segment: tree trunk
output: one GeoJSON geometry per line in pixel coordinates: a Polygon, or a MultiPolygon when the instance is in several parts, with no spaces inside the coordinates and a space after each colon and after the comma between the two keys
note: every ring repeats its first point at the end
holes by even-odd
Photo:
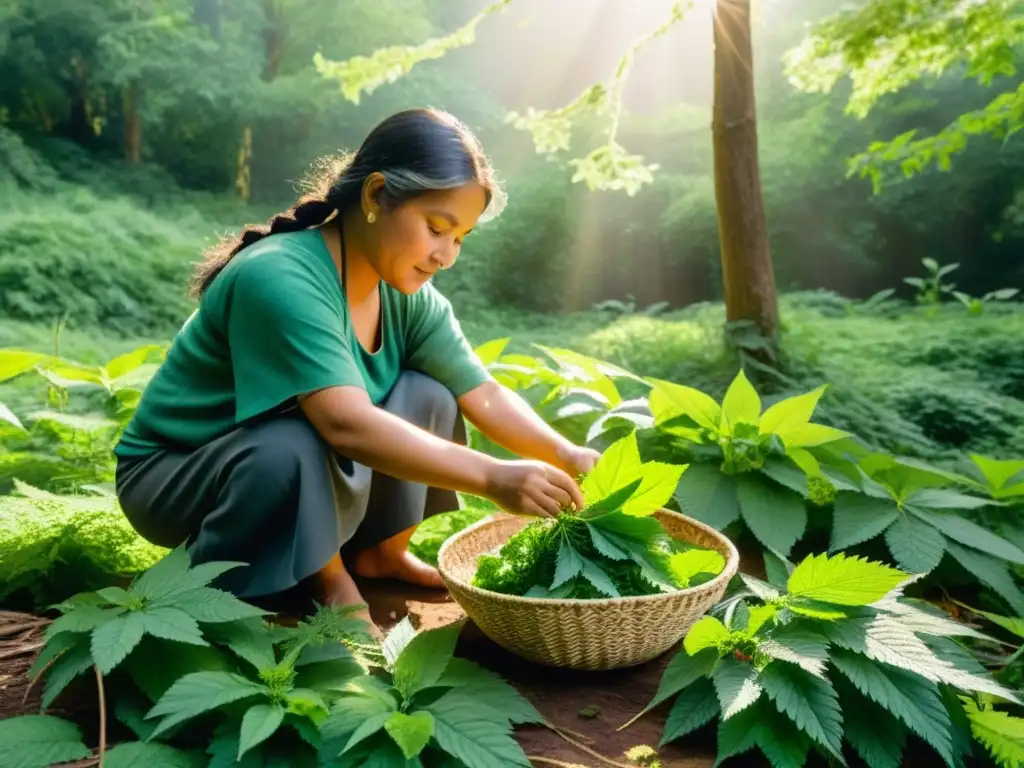
{"type": "Polygon", "coordinates": [[[124,91],[124,149],[126,161],[131,164],[137,164],[141,161],[142,139],[142,120],[140,112],[141,89],[138,82],[132,82],[124,91]]]}
{"type": "Polygon", "coordinates": [[[727,322],[750,321],[767,337],[774,339],[778,328],[778,308],[759,170],[757,129],[749,0],[717,0],[714,17],[714,78],[713,137],[715,184],[727,322]]]}

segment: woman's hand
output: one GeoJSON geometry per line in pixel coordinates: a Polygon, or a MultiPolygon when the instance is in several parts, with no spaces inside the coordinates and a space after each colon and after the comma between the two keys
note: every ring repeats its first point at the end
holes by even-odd
{"type": "Polygon", "coordinates": [[[558,450],[558,458],[561,464],[571,475],[576,476],[588,474],[600,458],[601,454],[596,450],[582,446],[569,444],[558,450]]]}
{"type": "Polygon", "coordinates": [[[561,510],[569,508],[582,509],[584,503],[582,494],[576,482],[566,473],[542,461],[519,460],[515,461],[501,461],[494,465],[489,473],[487,487],[487,497],[505,511],[514,514],[537,516],[557,516],[561,510]]]}

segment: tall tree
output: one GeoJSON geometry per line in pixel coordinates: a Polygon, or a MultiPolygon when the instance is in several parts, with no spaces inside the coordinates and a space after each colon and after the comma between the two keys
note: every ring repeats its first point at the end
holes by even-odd
{"type": "MultiPolygon", "coordinates": [[[[774,339],[778,323],[777,303],[758,168],[756,121],[753,82],[749,0],[719,0],[715,28],[716,104],[714,122],[716,181],[728,321],[753,324],[763,337],[774,339]]],[[[537,152],[552,155],[569,149],[575,120],[586,118],[606,120],[605,140],[586,155],[570,161],[575,170],[573,181],[585,183],[592,190],[621,190],[632,196],[652,180],[657,167],[620,145],[617,135],[623,110],[622,93],[634,61],[641,49],[670,30],[683,18],[684,2],[674,2],[665,21],[625,51],[611,79],[585,89],[576,99],[557,109],[509,113],[508,121],[516,127],[530,132],[537,152]]],[[[429,40],[418,46],[393,46],[375,51],[372,55],[337,62],[317,57],[317,66],[324,76],[337,81],[345,98],[357,104],[361,94],[391,82],[423,62],[474,42],[476,28],[485,18],[504,9],[511,0],[493,2],[450,35],[429,40]]]]}
{"type": "Polygon", "coordinates": [[[715,188],[720,241],[724,296],[728,322],[752,323],[765,337],[774,338],[778,327],[778,309],[759,167],[756,107],[751,31],[751,0],[717,0],[714,21],[714,98],[712,122],[715,188]]]}

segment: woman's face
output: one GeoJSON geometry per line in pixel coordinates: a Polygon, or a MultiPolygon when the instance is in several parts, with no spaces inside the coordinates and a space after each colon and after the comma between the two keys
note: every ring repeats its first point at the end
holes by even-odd
{"type": "Polygon", "coordinates": [[[448,269],[456,262],[463,239],[469,234],[486,208],[486,194],[482,186],[474,181],[452,190],[433,192],[418,197],[392,209],[372,203],[368,206],[376,217],[374,223],[367,226],[368,254],[381,279],[404,294],[413,294],[419,291],[439,269],[448,269]]]}

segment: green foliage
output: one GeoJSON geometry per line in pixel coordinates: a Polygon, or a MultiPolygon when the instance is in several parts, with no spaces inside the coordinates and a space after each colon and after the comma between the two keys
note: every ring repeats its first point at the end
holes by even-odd
{"type": "Polygon", "coordinates": [[[982,636],[902,596],[908,574],[861,558],[819,555],[803,560],[792,571],[785,586],[775,586],[743,575],[746,588],[723,603],[725,623],[710,614],[692,626],[682,649],[666,669],[656,694],[639,716],[675,697],[663,734],[662,744],[674,741],[718,718],[718,760],[759,748],[773,765],[802,766],[812,752],[845,764],[844,747],[847,743],[868,765],[900,765],[908,731],[920,737],[947,765],[954,766],[971,753],[969,734],[963,732],[973,702],[982,696],[1019,704],[1018,698],[960,650],[955,638],[982,636]]]}
{"type": "MultiPolygon", "coordinates": [[[[842,11],[815,25],[802,45],[790,53],[788,62],[795,84],[809,91],[829,92],[844,75],[849,77],[853,86],[845,110],[850,114],[863,119],[885,96],[903,91],[919,80],[956,72],[986,85],[1016,74],[1016,50],[1024,39],[1024,17],[1014,0],[998,0],[966,4],[953,0],[874,0],[856,8],[842,11]]],[[[932,137],[918,138],[916,130],[907,131],[890,141],[875,142],[851,161],[850,170],[871,178],[877,189],[881,188],[885,167],[896,164],[907,177],[933,165],[947,171],[954,155],[964,152],[969,137],[987,134],[1006,139],[1022,127],[1023,86],[1000,93],[984,109],[968,112],[932,137]]]]}
{"type": "MultiPolygon", "coordinates": [[[[190,564],[184,548],[177,548],[127,586],[78,594],[56,606],[61,614],[46,630],[46,643],[29,673],[45,679],[43,706],[48,708],[73,680],[95,666],[104,681],[108,706],[142,741],[120,743],[106,753],[105,765],[126,766],[146,762],[173,767],[269,764],[286,756],[288,765],[391,765],[393,760],[432,764],[446,756],[472,768],[494,765],[530,765],[510,733],[516,723],[545,723],[541,715],[504,680],[474,663],[452,656],[462,623],[417,633],[406,618],[378,646],[350,609],[323,608],[294,627],[272,627],[261,619],[264,612],[209,585],[237,563],[190,564]],[[209,762],[187,747],[206,742],[209,762]]],[[[40,766],[91,756],[76,726],[51,716],[31,715],[6,719],[0,729],[0,751],[11,765],[40,766]]]]}
{"type": "Polygon", "coordinates": [[[675,542],[652,515],[668,501],[686,467],[641,461],[635,435],[630,434],[610,446],[581,484],[586,504],[582,510],[532,522],[508,540],[496,554],[481,554],[472,583],[479,588],[519,596],[566,599],[601,599],[653,594],[696,586],[717,576],[726,564],[720,553],[675,542]]]}

